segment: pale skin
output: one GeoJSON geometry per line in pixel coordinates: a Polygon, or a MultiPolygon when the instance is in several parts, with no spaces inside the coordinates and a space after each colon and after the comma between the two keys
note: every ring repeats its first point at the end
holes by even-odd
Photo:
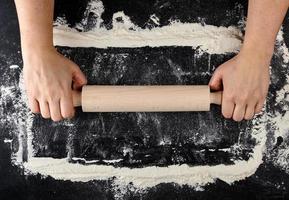
{"type": "Polygon", "coordinates": [[[21,43],[24,66],[24,82],[29,102],[29,106],[33,113],[40,113],[45,118],[50,118],[54,121],[59,121],[66,118],[72,118],[74,115],[74,109],[72,99],[72,84],[75,89],[79,88],[87,83],[86,78],[77,65],[57,52],[53,45],[53,18],[54,0],[15,0],[19,20],[21,37],[21,43]]]}
{"type": "MultiPolygon", "coordinates": [[[[22,53],[24,65],[24,78],[25,86],[29,102],[29,106],[33,113],[40,113],[45,118],[50,118],[54,121],[70,118],[74,116],[74,109],[72,101],[72,89],[78,89],[87,83],[86,77],[75,63],[58,53],[53,46],[53,36],[52,31],[54,0],[15,0],[20,26],[22,53]]],[[[289,0],[249,0],[248,17],[246,27],[246,31],[243,45],[238,55],[217,68],[213,75],[209,84],[212,90],[223,90],[222,103],[222,113],[225,118],[231,118],[236,121],[247,120],[252,119],[255,114],[261,112],[267,95],[269,84],[269,65],[273,53],[276,36],[287,11],[289,4],[289,0]]]]}

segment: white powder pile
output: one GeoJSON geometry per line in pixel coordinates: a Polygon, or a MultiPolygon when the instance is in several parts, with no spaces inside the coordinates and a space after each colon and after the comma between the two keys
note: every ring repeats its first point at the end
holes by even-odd
{"type": "Polygon", "coordinates": [[[97,31],[79,32],[74,29],[66,27],[58,27],[54,28],[54,44],[58,46],[81,47],[94,47],[98,48],[117,47],[143,47],[148,46],[152,47],[169,46],[190,46],[196,48],[198,47],[204,51],[213,54],[221,54],[231,52],[236,52],[240,49],[241,43],[241,34],[236,28],[232,27],[227,28],[223,27],[217,27],[208,25],[204,26],[200,24],[191,24],[173,23],[169,26],[148,30],[141,30],[137,31],[124,29],[111,29],[113,30],[99,29],[97,31]]]}
{"type": "MultiPolygon", "coordinates": [[[[131,22],[130,18],[123,13],[125,12],[118,12],[113,15],[112,23],[113,28],[109,30],[100,26],[101,19],[100,17],[104,10],[104,7],[96,8],[103,5],[98,1],[91,1],[95,4],[90,3],[87,9],[95,14],[97,24],[93,30],[85,31],[84,25],[88,22],[84,19],[83,22],[77,25],[77,29],[83,30],[80,32],[75,29],[70,28],[64,23],[64,19],[60,18],[56,21],[54,29],[54,44],[58,46],[79,47],[93,47],[97,48],[118,47],[128,47],[132,48],[150,46],[150,47],[171,46],[190,46],[194,48],[198,47],[202,50],[211,54],[222,54],[230,52],[237,52],[240,48],[242,41],[242,32],[235,27],[219,27],[208,25],[202,25],[198,23],[185,23],[173,22],[168,26],[152,28],[153,29],[142,29],[131,22]]],[[[151,17],[154,21],[158,21],[157,17],[153,15],[151,17]]]]}

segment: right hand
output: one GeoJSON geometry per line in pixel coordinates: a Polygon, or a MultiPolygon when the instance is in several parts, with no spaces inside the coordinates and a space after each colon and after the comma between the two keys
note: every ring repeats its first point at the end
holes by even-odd
{"type": "Polygon", "coordinates": [[[218,91],[223,88],[222,103],[222,113],[225,118],[231,118],[236,121],[249,120],[253,118],[255,114],[261,113],[268,91],[270,77],[269,76],[269,67],[271,56],[265,56],[258,51],[243,48],[238,55],[218,67],[214,73],[209,85],[210,85],[211,89],[218,91]]]}
{"type": "Polygon", "coordinates": [[[24,82],[26,91],[28,98],[29,107],[33,113],[41,113],[43,118],[50,118],[54,121],[59,121],[66,118],[72,118],[74,115],[74,108],[72,98],[72,89],[79,89],[87,83],[86,77],[75,63],[58,53],[54,47],[49,49],[34,51],[23,56],[24,64],[24,82]]]}

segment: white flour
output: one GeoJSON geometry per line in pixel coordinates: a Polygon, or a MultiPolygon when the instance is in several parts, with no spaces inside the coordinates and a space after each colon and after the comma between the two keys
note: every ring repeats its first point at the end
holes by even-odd
{"type": "MultiPolygon", "coordinates": [[[[186,24],[175,22],[168,26],[161,27],[150,29],[142,29],[133,24],[128,17],[122,12],[114,13],[112,22],[113,28],[108,30],[100,26],[101,19],[101,15],[104,9],[95,7],[102,6],[101,1],[91,1],[89,9],[94,11],[97,23],[96,28],[91,30],[85,30],[85,20],[76,26],[83,31],[80,32],[67,26],[64,19],[58,19],[55,25],[54,32],[54,43],[59,46],[80,47],[94,47],[98,48],[117,47],[139,47],[148,46],[152,47],[167,46],[190,46],[195,49],[199,48],[203,51],[213,54],[221,54],[239,51],[242,41],[242,33],[236,28],[232,27],[226,28],[207,25],[204,26],[198,23],[186,24]]],[[[246,178],[254,173],[262,161],[266,138],[265,123],[261,123],[266,120],[266,113],[261,118],[257,119],[253,122],[255,125],[251,135],[256,138],[257,144],[253,151],[252,156],[248,161],[235,161],[234,165],[201,166],[191,167],[187,165],[174,165],[166,167],[150,167],[130,169],[128,168],[116,168],[112,166],[98,165],[91,165],[87,166],[68,163],[66,159],[38,158],[31,157],[28,163],[24,163],[25,168],[34,173],[38,172],[44,175],[49,175],[57,179],[71,180],[76,181],[87,181],[95,179],[106,179],[116,177],[116,182],[126,184],[131,182],[136,186],[142,188],[150,187],[160,183],[174,182],[180,184],[187,184],[193,186],[204,185],[213,181],[217,178],[221,179],[229,183],[246,178]]],[[[151,16],[151,20],[157,24],[158,20],[156,16],[151,16]]]]}
{"type": "MultiPolygon", "coordinates": [[[[234,27],[219,27],[208,25],[204,26],[198,23],[184,24],[186,23],[173,22],[168,26],[154,28],[150,30],[148,29],[142,29],[138,27],[131,22],[129,17],[122,12],[118,12],[113,15],[113,27],[110,31],[102,27],[88,31],[80,32],[75,29],[70,28],[66,25],[58,22],[54,28],[54,44],[58,46],[81,47],[94,47],[98,48],[117,47],[131,47],[129,48],[151,46],[149,47],[172,46],[190,46],[194,48],[199,48],[202,50],[211,54],[222,54],[230,52],[237,52],[240,48],[242,41],[242,35],[241,31],[234,27]],[[121,22],[116,21],[121,18],[121,22]]],[[[153,17],[154,21],[157,21],[156,17],[153,17]]],[[[58,21],[64,21],[59,19],[58,21]]]]}
{"type": "MultiPolygon", "coordinates": [[[[96,165],[92,165],[86,166],[78,164],[71,164],[65,159],[39,158],[33,157],[33,148],[32,143],[33,135],[31,131],[32,125],[32,116],[30,112],[26,117],[20,116],[27,121],[18,128],[21,129],[24,125],[28,136],[27,140],[28,144],[28,153],[29,161],[24,164],[25,169],[32,173],[39,173],[43,175],[49,175],[57,179],[77,181],[87,181],[95,179],[105,179],[116,177],[116,183],[125,184],[132,182],[136,186],[142,188],[150,187],[160,183],[174,182],[180,184],[187,184],[195,187],[204,185],[213,182],[217,178],[230,183],[244,179],[254,174],[257,169],[262,162],[266,139],[266,125],[268,120],[275,121],[277,125],[281,124],[279,131],[276,135],[283,135],[289,129],[287,124],[289,116],[288,111],[284,116],[278,115],[272,118],[265,113],[252,121],[254,125],[251,131],[253,137],[256,138],[257,144],[253,150],[252,157],[247,161],[236,161],[233,165],[201,166],[190,167],[187,165],[174,165],[167,167],[150,167],[130,169],[128,168],[116,168],[112,166],[96,165]]],[[[101,15],[104,10],[101,1],[94,1],[92,0],[89,5],[89,10],[92,10],[98,20],[95,29],[81,32],[78,32],[74,29],[68,28],[64,19],[58,19],[54,31],[54,41],[56,45],[74,47],[95,47],[99,48],[114,47],[138,47],[149,46],[153,47],[164,46],[191,46],[193,49],[198,47],[211,54],[222,54],[232,52],[236,52],[240,49],[242,34],[237,28],[231,27],[228,28],[197,24],[184,24],[176,22],[168,26],[144,30],[134,25],[126,15],[122,12],[115,13],[113,19],[113,27],[110,31],[100,26],[101,21],[101,15]],[[123,22],[116,21],[120,16],[123,20],[123,22]]],[[[288,64],[289,58],[288,50],[284,43],[281,49],[284,59],[288,64]]],[[[289,86],[287,86],[279,92],[280,101],[285,98],[285,94],[289,90],[289,86]]],[[[88,22],[84,19],[78,26],[80,30],[88,22]]],[[[10,88],[1,88],[1,93],[9,90],[7,94],[11,94],[10,88]]],[[[158,24],[158,20],[156,16],[150,16],[154,23],[158,24]]],[[[279,35],[280,42],[284,39],[279,35]]],[[[1,100],[5,98],[2,93],[1,100]]],[[[11,69],[16,68],[12,65],[11,69]]]]}
{"type": "MultiPolygon", "coordinates": [[[[26,151],[26,134],[28,130],[31,132],[30,127],[26,125],[33,121],[27,117],[31,116],[26,106],[26,98],[18,98],[18,92],[19,87],[15,86],[0,86],[0,123],[5,125],[3,126],[11,125],[16,128],[16,130],[12,130],[10,134],[18,134],[18,152],[13,156],[13,160],[19,163],[23,163],[23,152],[26,151]],[[12,103],[13,106],[9,107],[6,106],[12,103]]],[[[18,65],[11,65],[9,70],[20,70],[18,65]]],[[[24,91],[23,85],[23,81],[24,80],[20,79],[20,83],[19,85],[21,90],[24,91]]],[[[24,92],[21,93],[24,94],[24,92]]]]}
{"type": "Polygon", "coordinates": [[[116,168],[112,166],[98,165],[88,165],[88,166],[77,164],[68,163],[67,159],[39,158],[31,158],[28,163],[24,163],[25,168],[32,172],[37,172],[44,175],[49,175],[57,179],[80,181],[86,182],[95,179],[101,180],[116,177],[116,184],[127,184],[131,182],[137,187],[142,188],[151,187],[161,183],[168,183],[173,182],[181,185],[186,184],[193,186],[201,186],[213,182],[217,178],[218,178],[228,183],[232,183],[235,181],[241,180],[254,174],[258,167],[262,163],[263,151],[265,147],[266,136],[265,123],[266,115],[262,115],[261,119],[256,120],[257,123],[252,131],[252,136],[255,137],[258,142],[249,161],[236,161],[234,165],[201,166],[191,167],[187,165],[173,165],[166,167],[154,167],[136,168],[132,169],[124,167],[120,168],[116,168]]]}
{"type": "MultiPolygon", "coordinates": [[[[274,132],[275,142],[277,138],[277,137],[281,137],[285,140],[284,141],[282,146],[278,148],[277,154],[273,157],[271,158],[269,154],[269,159],[272,159],[273,163],[273,164],[289,173],[289,76],[287,73],[286,78],[286,84],[281,90],[277,91],[276,102],[275,100],[275,105],[278,105],[282,107],[282,113],[278,112],[274,114],[276,115],[270,120],[272,125],[275,130],[274,132]]],[[[283,61],[282,62],[282,67],[286,69],[287,67],[288,69],[289,59],[289,53],[288,48],[285,43],[283,37],[283,32],[282,30],[278,33],[277,42],[277,46],[276,50],[278,54],[282,56],[283,61]]]]}
{"type": "MultiPolygon", "coordinates": [[[[288,126],[289,120],[289,112],[285,112],[287,113],[281,114],[281,113],[275,117],[273,122],[278,126],[277,130],[275,133],[275,137],[282,136],[284,138],[289,131],[289,124],[288,126]]],[[[278,47],[276,51],[277,51],[279,55],[282,55],[283,61],[283,67],[287,69],[289,62],[289,53],[288,48],[287,48],[283,38],[283,31],[281,30],[278,34],[277,39],[277,43],[278,47]]],[[[289,110],[289,107],[286,107],[286,102],[289,102],[289,75],[287,75],[286,85],[279,91],[277,93],[276,101],[276,105],[281,103],[285,105],[284,110],[289,110]]]]}
{"type": "MultiPolygon", "coordinates": [[[[20,108],[17,116],[13,116],[14,119],[22,119],[22,123],[18,127],[21,135],[27,133],[28,155],[28,162],[24,162],[25,169],[32,173],[39,173],[43,175],[48,175],[58,179],[77,181],[87,181],[95,179],[106,179],[116,177],[116,184],[126,184],[133,182],[136,187],[143,188],[150,187],[160,183],[174,182],[180,184],[187,184],[191,186],[201,186],[214,181],[217,178],[221,179],[229,183],[246,178],[254,173],[262,161],[263,154],[263,150],[265,146],[266,137],[265,122],[261,123],[266,120],[266,115],[263,115],[260,119],[256,119],[254,123],[256,124],[252,132],[253,137],[255,137],[258,143],[254,149],[252,157],[249,161],[236,161],[234,165],[201,166],[191,167],[187,165],[174,165],[167,167],[149,167],[132,169],[126,168],[116,168],[111,166],[99,165],[91,165],[87,166],[78,164],[71,164],[65,159],[41,158],[33,157],[33,146],[32,144],[33,134],[31,130],[32,126],[33,116],[25,107],[26,96],[25,96],[22,77],[21,75],[19,86],[22,93],[22,97],[15,106],[20,108]]],[[[13,88],[5,88],[3,87],[1,91],[2,95],[1,99],[4,100],[9,98],[5,96],[13,97],[13,88]]],[[[17,160],[21,162],[22,160],[21,154],[23,150],[21,146],[20,147],[17,160]]],[[[22,139],[21,136],[19,139],[21,144],[22,139]]]]}

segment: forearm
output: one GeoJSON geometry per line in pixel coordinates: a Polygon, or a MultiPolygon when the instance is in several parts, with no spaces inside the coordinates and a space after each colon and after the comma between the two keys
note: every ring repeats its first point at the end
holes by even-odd
{"type": "Polygon", "coordinates": [[[246,28],[244,44],[242,49],[252,51],[256,53],[256,56],[259,56],[266,60],[270,61],[272,54],[274,50],[274,46],[277,34],[280,28],[287,11],[289,4],[289,0],[249,0],[249,4],[247,21],[246,28]]]}
{"type": "Polygon", "coordinates": [[[53,20],[54,0],[15,0],[19,22],[20,28],[21,39],[22,55],[26,55],[29,50],[32,49],[38,51],[42,49],[48,49],[53,47],[53,20]]]}

